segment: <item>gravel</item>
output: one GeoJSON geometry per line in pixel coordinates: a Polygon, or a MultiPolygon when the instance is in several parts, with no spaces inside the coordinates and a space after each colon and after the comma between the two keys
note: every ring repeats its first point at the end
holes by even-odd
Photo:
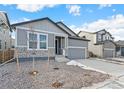
{"type": "Polygon", "coordinates": [[[92,86],[93,84],[105,81],[105,80],[110,78],[111,77],[107,74],[103,74],[99,72],[88,70],[83,69],[77,66],[66,65],[66,63],[59,63],[51,61],[50,63],[46,61],[39,61],[35,62],[35,71],[38,71],[38,74],[36,75],[31,75],[30,72],[33,71],[32,66],[32,62],[21,62],[20,64],[20,68],[18,72],[17,66],[15,62],[9,63],[1,67],[0,68],[0,88],[3,89],[55,89],[55,87],[51,86],[56,82],[60,82],[58,83],[63,84],[57,88],[70,89],[79,89],[79,88],[92,86]],[[54,69],[54,68],[58,68],[59,69],[54,69]]]}

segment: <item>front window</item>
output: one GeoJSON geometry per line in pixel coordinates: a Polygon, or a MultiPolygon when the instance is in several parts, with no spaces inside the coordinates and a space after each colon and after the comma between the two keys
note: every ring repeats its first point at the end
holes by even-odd
{"type": "Polygon", "coordinates": [[[47,49],[47,35],[46,35],[39,33],[29,33],[29,49],[47,49]]]}
{"type": "Polygon", "coordinates": [[[29,49],[37,49],[37,42],[38,44],[37,38],[37,34],[31,33],[29,33],[29,49]]]}
{"type": "Polygon", "coordinates": [[[46,49],[47,47],[46,39],[46,35],[40,35],[40,42],[39,46],[40,44],[40,49],[46,49]]]}

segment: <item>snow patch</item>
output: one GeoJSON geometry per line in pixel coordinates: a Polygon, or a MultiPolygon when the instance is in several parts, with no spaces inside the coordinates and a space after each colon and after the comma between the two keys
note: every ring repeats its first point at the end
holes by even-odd
{"type": "Polygon", "coordinates": [[[100,70],[89,67],[78,62],[74,60],[72,60],[69,62],[65,64],[70,65],[78,66],[84,69],[96,71],[102,73],[107,74],[109,74],[105,72],[100,70]]]}

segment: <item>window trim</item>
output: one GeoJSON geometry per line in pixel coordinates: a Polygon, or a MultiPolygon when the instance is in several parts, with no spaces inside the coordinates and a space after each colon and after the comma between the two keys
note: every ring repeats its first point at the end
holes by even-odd
{"type": "Polygon", "coordinates": [[[38,47],[38,34],[36,33],[31,32],[28,34],[36,34],[37,36],[36,41],[31,40],[30,41],[28,36],[28,48],[32,50],[36,50],[38,47]],[[37,42],[37,48],[35,49],[29,48],[29,43],[31,42],[37,42]]]}
{"type": "Polygon", "coordinates": [[[29,32],[29,30],[27,35],[28,35],[27,45],[27,49],[30,50],[48,50],[48,34],[35,32],[29,32]],[[33,49],[29,48],[29,35],[30,33],[37,34],[37,42],[38,40],[37,45],[37,49],[33,49]],[[46,49],[40,49],[40,35],[45,35],[46,37],[46,49]]]}
{"type": "MultiPolygon", "coordinates": [[[[48,46],[47,46],[48,44],[47,44],[47,35],[46,34],[45,35],[44,34],[39,34],[39,49],[42,49],[40,48],[40,43],[44,43],[45,42],[46,43],[46,50],[48,46]],[[45,41],[40,41],[40,35],[43,35],[46,36],[46,40],[45,41]]],[[[42,48],[43,49],[43,48],[42,48]]]]}

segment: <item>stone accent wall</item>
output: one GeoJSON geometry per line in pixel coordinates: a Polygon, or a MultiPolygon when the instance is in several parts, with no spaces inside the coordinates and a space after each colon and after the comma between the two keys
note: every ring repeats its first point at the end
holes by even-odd
{"type": "MultiPolygon", "coordinates": [[[[28,57],[26,58],[30,57],[34,57],[32,56],[37,57],[48,57],[48,51],[49,50],[49,54],[50,57],[54,57],[55,55],[55,49],[53,48],[47,48],[49,49],[48,50],[31,50],[27,50],[27,47],[19,47],[15,48],[17,49],[19,54],[19,58],[24,58],[28,57]],[[35,54],[34,55],[34,53],[35,53],[35,54]]],[[[16,57],[16,52],[15,55],[16,57]]]]}

